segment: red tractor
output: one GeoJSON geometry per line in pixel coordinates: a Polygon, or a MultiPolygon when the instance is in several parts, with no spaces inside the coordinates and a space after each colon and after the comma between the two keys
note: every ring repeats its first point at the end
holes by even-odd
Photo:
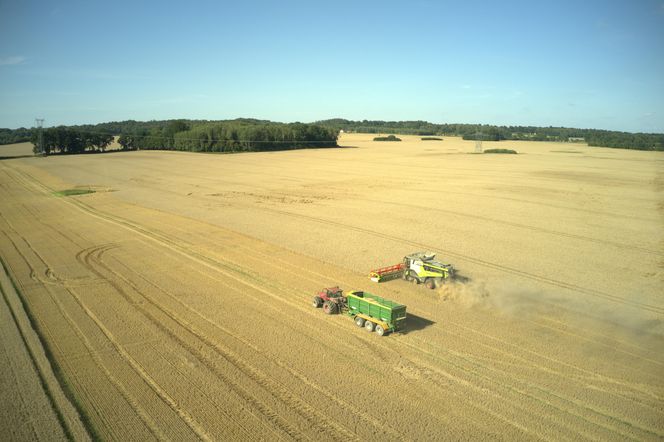
{"type": "Polygon", "coordinates": [[[324,312],[327,314],[332,314],[340,312],[345,305],[346,299],[343,295],[343,290],[337,286],[335,287],[325,288],[319,292],[316,296],[314,296],[312,305],[316,308],[322,307],[324,312]]]}

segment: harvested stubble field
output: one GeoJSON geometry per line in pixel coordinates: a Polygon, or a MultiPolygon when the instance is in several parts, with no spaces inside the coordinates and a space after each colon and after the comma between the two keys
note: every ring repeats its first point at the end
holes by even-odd
{"type": "Polygon", "coordinates": [[[403,135],[400,143],[373,143],[373,135],[345,134],[339,142],[346,148],[222,155],[151,151],[0,160],[0,256],[18,291],[3,283],[2,323],[3,393],[0,438],[92,437],[117,440],[196,439],[431,440],[435,439],[660,440],[664,437],[664,228],[664,153],[590,148],[584,145],[522,142],[484,143],[484,147],[513,148],[520,155],[471,155],[475,143],[452,138],[433,142],[403,135]],[[409,319],[407,332],[381,337],[365,332],[344,316],[329,317],[311,307],[310,298],[320,287],[340,284],[344,289],[363,289],[408,305],[409,319]],[[398,280],[375,285],[366,276],[370,269],[398,262],[406,253],[429,249],[457,267],[464,280],[433,291],[398,280]],[[53,192],[75,188],[97,190],[85,195],[55,196],[53,192]]]}

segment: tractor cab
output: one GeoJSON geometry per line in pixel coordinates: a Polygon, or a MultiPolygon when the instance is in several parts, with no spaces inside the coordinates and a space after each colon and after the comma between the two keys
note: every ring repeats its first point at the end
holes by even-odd
{"type": "Polygon", "coordinates": [[[337,286],[334,287],[326,288],[324,288],[319,294],[319,296],[324,300],[326,300],[330,298],[335,298],[342,297],[343,295],[343,290],[341,289],[337,286]]]}
{"type": "Polygon", "coordinates": [[[345,308],[346,300],[343,294],[343,290],[336,286],[335,287],[325,288],[320,291],[313,299],[313,306],[317,308],[322,307],[326,314],[331,314],[339,312],[345,308]]]}

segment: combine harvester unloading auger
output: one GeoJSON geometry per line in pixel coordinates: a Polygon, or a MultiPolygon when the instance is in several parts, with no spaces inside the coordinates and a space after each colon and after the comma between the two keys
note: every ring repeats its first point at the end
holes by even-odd
{"type": "Polygon", "coordinates": [[[370,279],[375,282],[379,282],[398,278],[402,278],[417,284],[423,284],[430,289],[434,289],[438,287],[443,283],[450,281],[454,277],[455,269],[451,264],[445,264],[435,260],[435,254],[429,253],[417,252],[405,256],[402,263],[397,264],[372,270],[369,274],[370,279]]]}

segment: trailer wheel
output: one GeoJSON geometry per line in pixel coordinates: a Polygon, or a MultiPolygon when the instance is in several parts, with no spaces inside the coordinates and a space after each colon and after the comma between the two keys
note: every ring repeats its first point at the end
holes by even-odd
{"type": "Polygon", "coordinates": [[[364,318],[358,316],[355,318],[355,322],[358,327],[362,327],[364,326],[366,321],[365,320],[364,318]]]}
{"type": "Polygon", "coordinates": [[[336,313],[336,304],[330,301],[326,301],[323,305],[323,311],[327,314],[329,315],[330,314],[336,313]]]}
{"type": "Polygon", "coordinates": [[[425,280],[425,284],[427,288],[432,289],[432,290],[436,288],[436,284],[434,279],[432,278],[428,278],[425,280]]]}
{"type": "Polygon", "coordinates": [[[375,330],[375,331],[379,336],[383,336],[385,332],[384,328],[380,325],[376,325],[375,330]]]}
{"type": "Polygon", "coordinates": [[[318,296],[315,296],[312,303],[313,307],[318,308],[322,307],[323,303],[322,298],[318,296]]]}
{"type": "Polygon", "coordinates": [[[365,329],[369,332],[375,331],[374,330],[375,324],[371,321],[367,320],[364,325],[365,329]]]}

